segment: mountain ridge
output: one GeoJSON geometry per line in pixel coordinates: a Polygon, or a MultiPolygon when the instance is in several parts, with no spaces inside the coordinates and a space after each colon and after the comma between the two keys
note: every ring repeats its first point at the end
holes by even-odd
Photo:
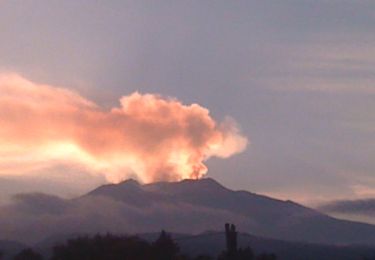
{"type": "Polygon", "coordinates": [[[134,180],[129,180],[116,184],[109,184],[103,185],[79,197],[67,200],[44,194],[32,194],[19,196],[13,204],[2,208],[0,215],[0,239],[17,240],[26,243],[34,243],[46,237],[58,234],[85,233],[101,233],[106,232],[131,234],[157,232],[164,229],[174,233],[199,234],[208,230],[219,231],[226,222],[235,223],[240,232],[252,234],[256,236],[289,241],[295,241],[330,244],[364,244],[375,245],[375,226],[368,224],[336,219],[320,212],[291,201],[285,201],[241,190],[237,191],[226,188],[211,177],[198,180],[185,180],[178,182],[160,182],[149,184],[141,184],[134,180]]]}
{"type": "Polygon", "coordinates": [[[284,201],[242,190],[236,191],[231,190],[225,187],[212,178],[204,178],[199,180],[185,180],[178,182],[161,182],[149,184],[140,184],[135,181],[125,181],[115,186],[110,186],[117,188],[106,191],[99,188],[87,194],[90,196],[108,196],[123,201],[128,201],[126,187],[130,187],[129,183],[135,184],[139,193],[143,199],[147,200],[148,205],[161,201],[176,204],[183,202],[192,205],[212,208],[218,210],[225,210],[232,213],[238,214],[253,221],[248,221],[244,231],[267,237],[292,241],[303,241],[310,242],[342,244],[353,243],[366,243],[368,240],[370,244],[375,243],[375,236],[365,229],[371,229],[375,234],[375,227],[369,224],[336,219],[318,211],[289,200],[284,201]],[[122,190],[122,195],[117,193],[114,197],[112,192],[117,189],[122,190]],[[357,233],[369,237],[366,239],[361,239],[357,233]],[[361,230],[356,232],[351,232],[351,228],[361,230]],[[320,235],[318,231],[320,227],[322,229],[320,235]],[[277,235],[277,233],[283,233],[284,235],[277,235]]]}

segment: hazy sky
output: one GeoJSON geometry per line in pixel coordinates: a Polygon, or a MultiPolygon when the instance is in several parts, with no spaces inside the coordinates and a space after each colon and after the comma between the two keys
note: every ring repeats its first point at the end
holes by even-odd
{"type": "MultiPolygon", "coordinates": [[[[245,152],[227,159],[211,159],[207,161],[209,175],[230,188],[244,189],[301,202],[314,203],[327,200],[367,198],[375,196],[375,2],[370,0],[318,0],[200,1],[111,1],[73,0],[69,1],[43,0],[0,0],[0,71],[17,73],[34,82],[69,88],[107,108],[118,106],[120,97],[137,91],[175,97],[185,104],[197,103],[209,109],[213,118],[221,121],[227,116],[233,117],[251,143],[245,152]]],[[[65,195],[78,194],[101,183],[103,179],[61,167],[48,177],[35,175],[15,178],[5,177],[0,180],[0,189],[4,192],[39,190],[65,195]]]]}

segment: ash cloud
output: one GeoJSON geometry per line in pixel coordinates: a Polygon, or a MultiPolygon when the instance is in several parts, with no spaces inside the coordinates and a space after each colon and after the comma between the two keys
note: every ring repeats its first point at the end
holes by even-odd
{"type": "Polygon", "coordinates": [[[203,162],[213,156],[225,158],[241,152],[246,148],[248,141],[241,133],[233,119],[218,123],[210,116],[209,110],[197,104],[185,105],[176,99],[162,97],[156,94],[143,94],[136,92],[120,98],[120,106],[107,110],[71,90],[34,83],[16,74],[0,74],[0,175],[12,176],[41,171],[57,165],[66,165],[95,174],[103,174],[109,182],[119,182],[131,176],[143,182],[163,181],[175,181],[188,178],[200,178],[208,171],[203,162]]]}

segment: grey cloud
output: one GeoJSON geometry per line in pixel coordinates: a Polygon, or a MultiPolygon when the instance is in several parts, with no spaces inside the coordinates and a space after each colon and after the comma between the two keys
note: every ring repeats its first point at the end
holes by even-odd
{"type": "Polygon", "coordinates": [[[318,208],[322,211],[330,213],[337,213],[354,214],[358,214],[371,216],[375,216],[375,199],[361,199],[359,200],[344,200],[334,201],[321,206],[318,208]]]}
{"type": "Polygon", "coordinates": [[[23,212],[27,214],[34,215],[43,214],[54,215],[63,213],[68,207],[69,203],[66,201],[56,196],[49,195],[41,193],[33,193],[29,194],[18,194],[13,197],[14,203],[7,207],[13,208],[14,211],[23,212]]]}

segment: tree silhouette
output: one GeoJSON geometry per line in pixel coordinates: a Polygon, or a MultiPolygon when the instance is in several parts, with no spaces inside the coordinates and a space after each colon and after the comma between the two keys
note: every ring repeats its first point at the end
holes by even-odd
{"type": "Polygon", "coordinates": [[[224,251],[219,255],[218,260],[254,260],[255,258],[255,256],[252,249],[249,247],[245,247],[247,248],[239,248],[237,251],[229,253],[226,251],[224,251]]]}
{"type": "Polygon", "coordinates": [[[195,256],[194,260],[214,260],[214,258],[210,256],[206,255],[200,255],[196,257],[195,256]]]}
{"type": "Polygon", "coordinates": [[[256,260],[276,260],[277,258],[275,254],[271,254],[264,253],[260,254],[259,256],[257,256],[256,260]]]}
{"type": "Polygon", "coordinates": [[[241,248],[239,249],[237,255],[238,253],[237,259],[240,260],[252,260],[256,257],[255,256],[252,249],[249,247],[247,247],[243,249],[241,248]]]}
{"type": "Polygon", "coordinates": [[[136,237],[115,236],[108,234],[104,236],[98,235],[92,238],[88,237],[80,237],[76,239],[68,240],[66,244],[53,247],[53,253],[52,260],[147,260],[152,259],[151,254],[151,248],[150,244],[136,237]]]}
{"type": "MultiPolygon", "coordinates": [[[[155,241],[151,243],[134,236],[118,236],[109,234],[105,235],[98,235],[91,237],[87,236],[83,236],[73,239],[68,240],[63,244],[57,245],[53,247],[52,256],[49,260],[189,260],[212,260],[216,259],[210,256],[202,255],[190,258],[181,254],[177,243],[172,238],[172,237],[163,230],[155,241]]],[[[238,248],[229,254],[225,250],[217,259],[220,260],[275,260],[276,256],[272,254],[262,254],[256,257],[250,247],[238,248]]],[[[42,259],[40,255],[29,249],[21,252],[14,260],[38,260],[42,259]]]]}
{"type": "Polygon", "coordinates": [[[14,260],[43,260],[43,259],[42,255],[36,252],[30,248],[27,248],[18,253],[13,259],[14,260]]]}
{"type": "Polygon", "coordinates": [[[151,244],[137,237],[117,236],[108,234],[104,236],[98,235],[91,237],[87,236],[69,240],[64,244],[55,246],[53,249],[53,254],[51,260],[187,260],[188,258],[179,254],[179,249],[177,245],[170,236],[164,231],[162,231],[159,237],[155,242],[151,244]]]}
{"type": "Polygon", "coordinates": [[[263,253],[257,256],[256,257],[251,247],[247,247],[245,248],[239,248],[236,252],[228,254],[228,252],[224,251],[218,256],[218,260],[276,260],[277,258],[275,254],[271,254],[263,253]]]}
{"type": "Polygon", "coordinates": [[[162,230],[158,239],[152,244],[153,248],[153,259],[158,260],[173,260],[181,258],[179,255],[179,248],[177,244],[173,240],[169,234],[168,234],[163,230],[162,230]]]}

